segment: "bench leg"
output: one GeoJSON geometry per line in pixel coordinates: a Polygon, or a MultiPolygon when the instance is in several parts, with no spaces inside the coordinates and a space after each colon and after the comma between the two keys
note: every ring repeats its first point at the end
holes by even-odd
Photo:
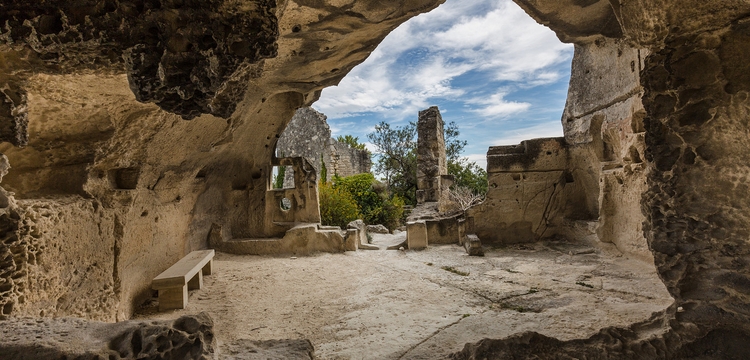
{"type": "Polygon", "coordinates": [[[188,291],[187,286],[183,285],[184,286],[167,289],[163,289],[158,291],[159,304],[159,311],[164,311],[172,309],[184,309],[187,304],[188,296],[188,291]]]}
{"type": "Polygon", "coordinates": [[[213,259],[211,259],[202,269],[203,276],[204,275],[211,275],[212,273],[212,267],[213,259]]]}
{"type": "Polygon", "coordinates": [[[200,271],[196,273],[196,274],[188,283],[188,289],[191,290],[201,289],[203,285],[203,275],[202,271],[200,271]]]}

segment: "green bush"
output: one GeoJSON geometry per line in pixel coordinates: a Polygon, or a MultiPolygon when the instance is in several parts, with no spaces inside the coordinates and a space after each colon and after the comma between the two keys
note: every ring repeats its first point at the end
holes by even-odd
{"type": "Polygon", "coordinates": [[[375,180],[374,176],[368,173],[364,173],[343,178],[339,177],[335,177],[334,183],[336,188],[341,189],[349,193],[356,203],[365,223],[370,224],[382,224],[392,230],[400,226],[403,213],[403,207],[404,203],[403,199],[397,196],[389,196],[385,185],[375,180]]]}
{"type": "Polygon", "coordinates": [[[319,201],[321,216],[321,222],[323,225],[338,226],[345,230],[348,223],[361,217],[357,204],[351,194],[345,190],[340,188],[335,188],[331,183],[320,183],[319,188],[319,201]]]}

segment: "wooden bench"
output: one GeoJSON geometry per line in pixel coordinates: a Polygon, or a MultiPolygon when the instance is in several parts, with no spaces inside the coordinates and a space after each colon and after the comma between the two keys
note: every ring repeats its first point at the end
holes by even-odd
{"type": "Polygon", "coordinates": [[[159,308],[159,312],[171,309],[183,309],[187,305],[188,299],[188,290],[197,289],[202,289],[203,275],[210,275],[212,272],[212,265],[214,254],[214,250],[201,250],[191,252],[176,263],[153,279],[152,284],[152,289],[158,290],[159,308]]]}

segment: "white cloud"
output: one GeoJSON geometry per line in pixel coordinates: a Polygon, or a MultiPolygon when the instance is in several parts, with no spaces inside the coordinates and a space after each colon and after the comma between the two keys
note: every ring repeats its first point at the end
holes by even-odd
{"type": "Polygon", "coordinates": [[[498,92],[486,98],[477,97],[466,101],[467,103],[483,106],[479,108],[471,110],[478,113],[485,117],[489,118],[506,117],[512,114],[526,111],[531,107],[531,103],[523,102],[507,101],[503,98],[507,95],[507,92],[498,92]]]}
{"type": "Polygon", "coordinates": [[[465,156],[470,160],[468,161],[474,162],[480,167],[484,169],[486,169],[487,162],[486,159],[486,153],[484,154],[469,154],[465,156]]]}
{"type": "Polygon", "coordinates": [[[559,43],[554,33],[537,23],[509,0],[496,1],[486,0],[471,1],[450,0],[431,12],[415,17],[392,32],[364,63],[358,66],[335,87],[326,88],[315,106],[332,120],[365,113],[376,113],[394,122],[415,117],[417,112],[442,100],[464,102],[471,107],[477,104],[476,113],[484,117],[505,116],[517,112],[529,110],[530,104],[503,100],[504,94],[472,98],[471,93],[454,82],[457,77],[471,73],[478,73],[489,81],[513,81],[516,88],[532,87],[557,81],[563,75],[550,68],[570,58],[572,46],[559,43]]]}

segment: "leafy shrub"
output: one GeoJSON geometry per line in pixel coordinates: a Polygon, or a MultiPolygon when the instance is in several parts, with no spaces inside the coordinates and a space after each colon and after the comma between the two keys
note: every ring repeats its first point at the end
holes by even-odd
{"type": "Polygon", "coordinates": [[[321,214],[321,222],[323,225],[338,226],[345,230],[348,223],[357,219],[360,217],[358,206],[351,194],[343,189],[334,187],[332,184],[321,182],[319,186],[319,202],[321,214]]]}
{"type": "Polygon", "coordinates": [[[395,229],[400,225],[403,214],[403,207],[404,203],[403,199],[398,196],[389,196],[385,185],[375,180],[374,176],[368,173],[364,173],[343,178],[339,177],[335,177],[335,187],[343,190],[351,194],[359,209],[365,223],[370,224],[382,224],[390,229],[395,229]]]}

